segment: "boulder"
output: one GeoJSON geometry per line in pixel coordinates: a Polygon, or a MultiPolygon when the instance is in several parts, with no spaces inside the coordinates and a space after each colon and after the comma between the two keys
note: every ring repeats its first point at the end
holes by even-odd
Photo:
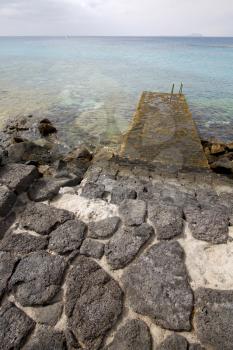
{"type": "Polygon", "coordinates": [[[37,202],[45,201],[48,200],[52,200],[58,193],[61,186],[61,184],[57,181],[52,179],[48,179],[42,178],[33,183],[30,187],[28,191],[28,195],[30,199],[31,200],[37,202]]]}
{"type": "Polygon", "coordinates": [[[0,186],[0,217],[3,217],[7,215],[14,205],[15,203],[17,198],[15,193],[7,188],[6,186],[0,186]]]}
{"type": "Polygon", "coordinates": [[[185,216],[188,223],[193,236],[197,239],[209,242],[216,244],[226,243],[228,239],[229,216],[226,208],[215,206],[214,207],[210,206],[202,209],[197,207],[187,206],[184,210],[185,216]]]}
{"type": "Polygon", "coordinates": [[[39,145],[34,142],[29,141],[25,141],[20,143],[10,145],[8,149],[8,156],[10,161],[13,162],[27,162],[32,161],[38,164],[49,164],[56,160],[58,158],[58,154],[56,157],[51,150],[44,146],[39,145]]]}
{"type": "Polygon", "coordinates": [[[229,290],[228,291],[207,289],[203,288],[199,288],[195,293],[195,303],[194,324],[194,328],[197,333],[198,337],[203,344],[216,350],[232,350],[233,338],[233,291],[229,290]]]}
{"type": "Polygon", "coordinates": [[[16,234],[12,233],[6,236],[1,242],[0,240],[0,251],[10,252],[17,255],[22,256],[28,254],[32,252],[42,250],[47,248],[48,242],[47,238],[43,237],[38,237],[30,234],[24,233],[20,233],[16,234]]]}
{"type": "Polygon", "coordinates": [[[23,213],[22,212],[20,223],[23,228],[31,230],[43,235],[47,235],[53,230],[57,228],[60,225],[66,222],[66,221],[74,219],[74,214],[70,212],[65,210],[59,209],[40,203],[34,203],[28,205],[23,213]]]}
{"type": "Polygon", "coordinates": [[[38,176],[38,172],[35,166],[31,165],[17,164],[8,164],[1,168],[0,169],[0,182],[8,187],[12,190],[19,194],[27,190],[28,188],[31,184],[38,176]]]}
{"type": "Polygon", "coordinates": [[[178,331],[191,329],[191,324],[190,320],[193,307],[193,295],[189,283],[188,274],[185,266],[184,257],[184,251],[178,242],[174,241],[170,242],[161,242],[154,245],[136,259],[126,270],[123,275],[123,285],[130,304],[134,311],[150,317],[160,326],[166,329],[178,331]]]}
{"type": "Polygon", "coordinates": [[[57,133],[57,130],[55,126],[54,127],[50,120],[46,119],[44,119],[39,122],[38,129],[41,135],[44,137],[54,133],[57,133]]]}
{"type": "Polygon", "coordinates": [[[20,349],[22,344],[24,340],[35,326],[35,322],[30,318],[21,310],[11,303],[5,303],[0,309],[0,347],[5,350],[20,349]]]}
{"type": "Polygon", "coordinates": [[[66,266],[66,261],[60,256],[52,255],[46,252],[34,252],[27,256],[22,258],[16,268],[9,282],[9,287],[13,289],[16,300],[24,306],[29,306],[44,305],[51,301],[53,297],[57,294],[60,289],[63,280],[63,276],[66,266]]]}
{"type": "Polygon", "coordinates": [[[187,350],[189,349],[187,340],[183,336],[176,334],[175,334],[167,337],[156,349],[157,350],[187,350]]]}
{"type": "Polygon", "coordinates": [[[11,253],[0,251],[0,300],[4,293],[7,289],[8,282],[13,272],[16,261],[15,257],[11,253]]]}
{"type": "Polygon", "coordinates": [[[148,217],[151,222],[155,228],[156,237],[160,240],[165,240],[173,238],[182,234],[183,232],[183,212],[181,208],[176,206],[166,204],[159,202],[158,203],[150,202],[148,205],[148,217]]]}
{"type": "Polygon", "coordinates": [[[117,230],[120,222],[120,218],[118,217],[108,217],[108,218],[98,221],[94,222],[90,222],[88,226],[88,236],[92,238],[101,239],[107,239],[111,237],[117,230]]]}
{"type": "Polygon", "coordinates": [[[136,227],[123,227],[118,230],[105,246],[105,251],[106,259],[108,263],[112,269],[118,269],[123,268],[131,262],[137,254],[140,249],[148,240],[153,233],[153,228],[149,225],[145,223],[140,226],[136,227]]]}
{"type": "Polygon", "coordinates": [[[47,327],[37,327],[37,328],[33,335],[31,336],[26,344],[23,349],[26,350],[66,350],[65,336],[62,332],[56,331],[51,328],[47,327]]]}
{"type": "Polygon", "coordinates": [[[146,208],[146,204],[144,201],[140,200],[126,199],[120,204],[119,209],[119,213],[125,225],[130,226],[138,226],[142,224],[145,220],[147,210],[146,208]]]}
{"type": "Polygon", "coordinates": [[[86,235],[85,233],[86,229],[86,225],[83,222],[76,219],[77,220],[69,220],[65,222],[65,223],[61,225],[55,230],[51,232],[50,236],[48,249],[55,252],[59,254],[66,254],[79,249],[86,235]]]}
{"type": "MultiPolygon", "coordinates": [[[[148,326],[143,321],[134,319],[132,320],[128,320],[116,333],[111,343],[102,350],[152,350],[152,340],[148,326]]],[[[181,350],[183,349],[178,349],[181,350]]]]}
{"type": "Polygon", "coordinates": [[[96,259],[101,259],[104,253],[104,244],[95,240],[88,238],[83,242],[83,243],[80,249],[80,254],[88,257],[92,257],[96,259]]]}
{"type": "Polygon", "coordinates": [[[79,255],[75,264],[69,272],[67,278],[67,285],[65,299],[65,309],[68,320],[69,327],[80,343],[87,349],[95,350],[100,349],[103,340],[106,334],[115,324],[122,311],[123,303],[123,295],[119,286],[97,263],[90,259],[79,255]]]}

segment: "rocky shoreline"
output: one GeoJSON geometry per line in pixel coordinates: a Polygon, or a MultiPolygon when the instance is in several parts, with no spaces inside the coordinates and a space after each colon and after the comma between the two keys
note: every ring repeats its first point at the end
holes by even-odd
{"type": "MultiPolygon", "coordinates": [[[[47,120],[36,121],[30,116],[21,120],[16,120],[8,124],[1,135],[0,198],[0,349],[53,350],[65,349],[112,350],[216,350],[231,350],[233,346],[232,322],[233,318],[233,191],[231,173],[227,172],[227,177],[216,173],[222,173],[222,166],[214,171],[186,171],[128,163],[115,155],[107,148],[93,154],[83,144],[73,150],[59,143],[54,126],[47,120]]],[[[230,161],[232,150],[229,145],[219,145],[215,142],[202,142],[210,164],[217,163],[222,156],[230,161]]]]}

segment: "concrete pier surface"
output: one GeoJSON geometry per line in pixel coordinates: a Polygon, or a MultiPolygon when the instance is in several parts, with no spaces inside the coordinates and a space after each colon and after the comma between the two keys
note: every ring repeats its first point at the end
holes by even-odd
{"type": "Polygon", "coordinates": [[[148,162],[149,164],[160,163],[165,165],[174,166],[180,169],[185,168],[192,168],[208,169],[208,163],[202,147],[195,123],[193,119],[184,95],[174,94],[171,99],[171,94],[151,92],[144,92],[141,97],[138,107],[129,130],[125,135],[121,146],[120,155],[122,158],[126,158],[131,161],[135,160],[139,161],[148,162]]]}

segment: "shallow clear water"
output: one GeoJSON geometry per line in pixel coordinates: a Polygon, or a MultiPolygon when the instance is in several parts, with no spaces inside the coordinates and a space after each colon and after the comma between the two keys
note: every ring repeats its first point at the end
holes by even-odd
{"type": "Polygon", "coordinates": [[[226,140],[233,140],[233,38],[144,38],[121,37],[117,38],[105,37],[30,38],[0,38],[0,123],[10,116],[33,113],[42,117],[48,117],[56,122],[63,137],[72,144],[84,141],[97,142],[107,142],[126,130],[142,90],[161,91],[170,92],[173,82],[178,90],[181,80],[184,84],[184,92],[187,97],[201,134],[208,137],[213,136],[226,140]]]}

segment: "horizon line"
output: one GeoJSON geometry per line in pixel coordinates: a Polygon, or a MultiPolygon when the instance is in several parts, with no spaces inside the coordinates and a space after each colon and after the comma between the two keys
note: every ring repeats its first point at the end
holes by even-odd
{"type": "Polygon", "coordinates": [[[64,38],[80,37],[81,38],[93,38],[104,37],[108,38],[121,37],[125,37],[140,38],[144,38],[142,37],[149,38],[153,38],[158,37],[163,38],[173,38],[171,37],[178,38],[232,38],[233,36],[233,35],[204,35],[200,34],[194,35],[196,34],[184,35],[75,35],[77,34],[52,35],[42,34],[44,35],[37,34],[39,35],[0,35],[1,38],[7,37],[6,38],[28,37],[37,37],[64,38]]]}

